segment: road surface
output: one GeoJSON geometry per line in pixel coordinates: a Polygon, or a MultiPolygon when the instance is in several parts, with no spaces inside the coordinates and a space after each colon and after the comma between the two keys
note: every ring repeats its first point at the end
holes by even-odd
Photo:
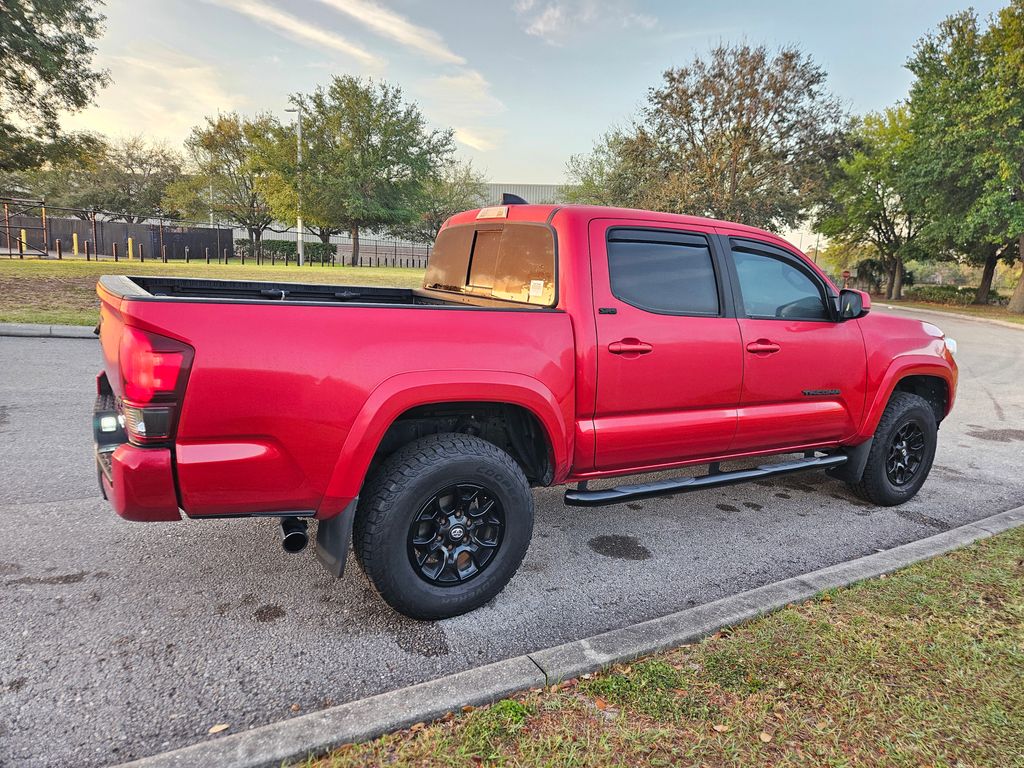
{"type": "Polygon", "coordinates": [[[933,474],[917,498],[901,508],[875,508],[851,496],[845,486],[818,473],[600,509],[565,508],[558,488],[538,490],[535,538],[520,572],[500,596],[473,614],[432,624],[404,620],[375,597],[354,561],[342,581],[330,580],[309,551],[297,556],[283,553],[275,520],[209,521],[143,525],[122,521],[99,496],[91,453],[90,418],[99,353],[92,341],[0,338],[0,765],[96,767],[198,742],[214,724],[227,723],[234,732],[642,621],[926,536],[1024,503],[1024,332],[973,322],[928,317],[958,339],[961,382],[957,407],[942,427],[933,474]]]}

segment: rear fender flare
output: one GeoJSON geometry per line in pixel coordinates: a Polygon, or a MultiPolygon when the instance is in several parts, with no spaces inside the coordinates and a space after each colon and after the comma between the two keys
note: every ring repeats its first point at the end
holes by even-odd
{"type": "Polygon", "coordinates": [[[317,514],[318,519],[329,518],[341,512],[359,493],[371,461],[384,435],[396,419],[411,408],[445,402],[492,402],[521,406],[534,414],[545,431],[553,453],[554,475],[556,479],[567,476],[572,449],[573,432],[567,426],[566,408],[571,408],[571,400],[561,404],[550,390],[538,380],[524,374],[496,371],[445,370],[397,374],[384,381],[374,389],[357,415],[346,437],[317,514]]]}

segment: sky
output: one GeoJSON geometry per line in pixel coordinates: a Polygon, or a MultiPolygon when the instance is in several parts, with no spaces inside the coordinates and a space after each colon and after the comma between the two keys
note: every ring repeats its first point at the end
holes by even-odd
{"type": "MultiPolygon", "coordinates": [[[[628,124],[667,68],[683,65],[720,42],[799,46],[829,73],[829,86],[855,114],[880,109],[906,97],[911,77],[903,66],[916,41],[949,14],[966,7],[966,0],[902,0],[849,2],[736,0],[729,2],[609,0],[108,0],[106,30],[98,44],[97,65],[108,69],[114,82],[99,94],[96,105],[65,120],[67,127],[100,131],[114,137],[141,133],[179,147],[193,126],[219,111],[270,112],[284,121],[294,117],[284,112],[289,94],[309,92],[338,73],[383,79],[402,87],[405,97],[417,103],[433,127],[454,129],[458,151],[494,183],[561,183],[569,156],[588,151],[609,127],[628,124]]],[[[1003,3],[978,0],[973,5],[982,16],[997,10],[1003,3]]]]}

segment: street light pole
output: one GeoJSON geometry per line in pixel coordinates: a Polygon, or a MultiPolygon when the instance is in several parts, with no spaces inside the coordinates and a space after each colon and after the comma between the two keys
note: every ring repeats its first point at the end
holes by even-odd
{"type": "Polygon", "coordinates": [[[297,113],[296,122],[297,129],[296,133],[297,137],[297,213],[297,248],[298,266],[304,266],[304,246],[303,231],[301,187],[302,139],[302,109],[301,104],[294,108],[286,109],[287,112],[292,112],[297,113]]]}

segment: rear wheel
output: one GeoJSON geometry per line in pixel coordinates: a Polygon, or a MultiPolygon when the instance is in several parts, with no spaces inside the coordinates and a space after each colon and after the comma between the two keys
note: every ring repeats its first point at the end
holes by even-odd
{"type": "Polygon", "coordinates": [[[897,392],[890,400],[879,423],[861,480],[850,486],[858,495],[880,506],[894,506],[908,501],[919,491],[929,474],[935,454],[937,439],[937,426],[933,409],[925,399],[911,393],[897,392]]]}
{"type": "Polygon", "coordinates": [[[524,556],[532,534],[533,502],[528,483],[520,467],[507,453],[477,437],[452,433],[434,435],[416,440],[389,457],[373,475],[362,495],[355,523],[353,545],[362,566],[381,596],[395,609],[415,619],[437,619],[458,615],[483,605],[501,591],[515,573],[524,556]]]}

